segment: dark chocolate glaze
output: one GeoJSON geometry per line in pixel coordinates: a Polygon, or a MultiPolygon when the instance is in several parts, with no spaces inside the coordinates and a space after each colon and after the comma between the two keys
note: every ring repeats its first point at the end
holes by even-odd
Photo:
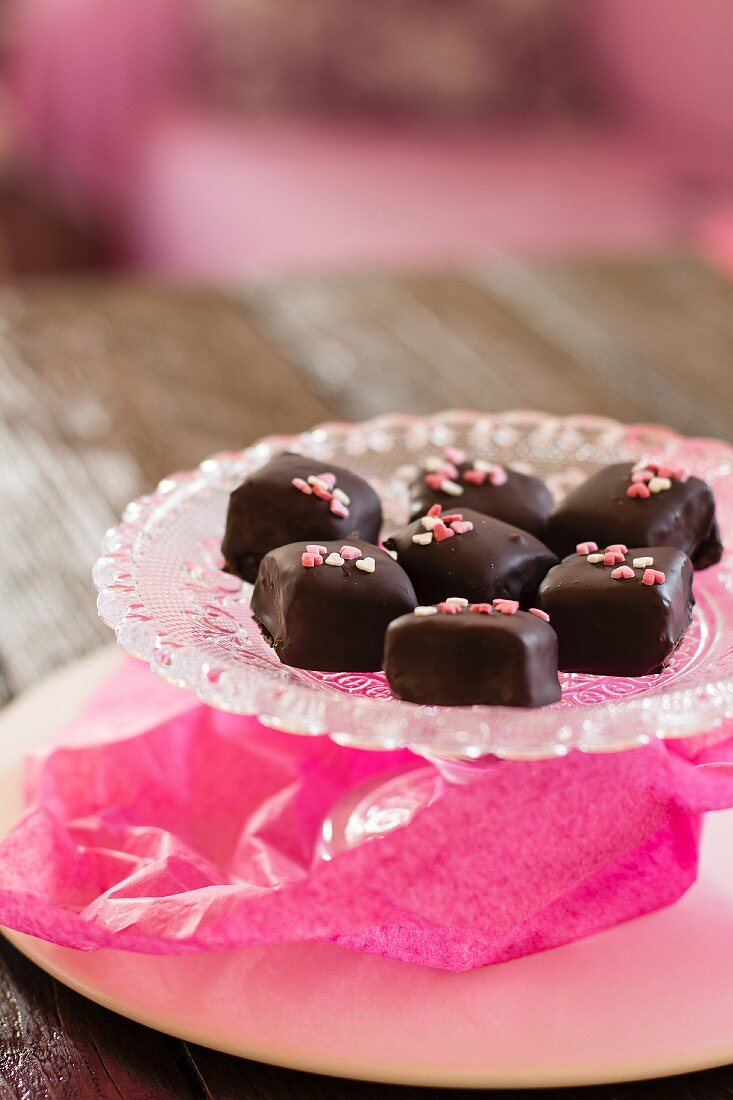
{"type": "MultiPolygon", "coordinates": [[[[375,561],[375,573],[360,571],[352,559],[341,566],[304,567],[300,561],[306,545],[301,542],[275,548],[263,558],[252,596],[251,609],[265,636],[283,663],[305,669],[325,671],[378,671],[382,666],[385,630],[392,620],[415,607],[416,599],[412,584],[404,570],[382,548],[353,538],[349,544],[361,549],[363,558],[371,556],[375,561]]],[[[340,550],[344,540],[322,541],[329,553],[340,550]]]]}
{"type": "Polygon", "coordinates": [[[385,671],[393,694],[401,699],[422,704],[447,706],[490,705],[538,707],[560,700],[557,636],[549,623],[522,610],[513,615],[473,613],[466,609],[455,615],[439,613],[428,617],[406,615],[392,622],[387,631],[385,650],[385,671]]]}
{"type": "Polygon", "coordinates": [[[471,602],[490,601],[497,597],[518,598],[524,607],[532,605],[538,587],[547,572],[557,561],[557,557],[532,535],[493,518],[459,507],[450,510],[459,512],[475,526],[472,531],[439,542],[434,540],[426,546],[413,543],[411,536],[425,532],[420,520],[416,520],[386,540],[385,546],[397,552],[399,562],[410,576],[419,601],[424,604],[433,604],[452,596],[466,597],[471,602]]]}
{"type": "Polygon", "coordinates": [[[463,481],[462,474],[473,466],[470,461],[457,466],[459,473],[457,482],[464,491],[458,498],[443,492],[430,489],[424,480],[426,471],[422,470],[410,486],[410,514],[412,518],[424,515],[433,504],[440,504],[444,511],[461,511],[468,509],[498,519],[543,539],[547,519],[553,506],[553,498],[544,482],[538,478],[506,468],[507,480],[504,485],[494,486],[487,480],[480,486],[463,481]]]}
{"type": "Polygon", "coordinates": [[[718,563],[721,559],[724,547],[722,543],[720,530],[717,519],[714,518],[707,536],[699,542],[694,551],[692,558],[694,569],[700,571],[718,563]]]}
{"type": "Polygon", "coordinates": [[[665,573],[665,583],[646,586],[640,582],[645,569],[635,568],[635,578],[615,580],[610,575],[614,567],[588,563],[584,555],[572,554],[550,571],[541,585],[537,597],[537,606],[548,613],[559,640],[559,666],[562,671],[633,677],[658,672],[669,658],[690,624],[694,598],[692,591],[693,567],[685,552],[672,547],[641,547],[629,549],[624,562],[631,567],[634,558],[653,557],[653,568],[665,573]]]}
{"type": "Polygon", "coordinates": [[[690,477],[685,482],[673,478],[671,488],[644,499],[627,497],[626,492],[631,482],[631,462],[623,462],[606,467],[593,475],[558,504],[548,519],[546,541],[559,557],[571,554],[579,543],[592,539],[601,547],[616,542],[632,545],[672,546],[684,551],[691,558],[696,569],[702,569],[720,560],[722,548],[715,516],[715,504],[711,488],[698,477],[690,477]]]}
{"type": "Polygon", "coordinates": [[[381,503],[374,489],[356,474],[325,461],[318,461],[290,453],[282,453],[252,474],[231,494],[222,548],[227,570],[254,584],[262,557],[273,548],[299,540],[324,543],[331,539],[347,543],[359,537],[373,543],[378,542],[382,519],[381,503]],[[329,512],[329,503],[312,494],[307,496],[292,485],[292,478],[306,478],[329,471],[336,475],[338,487],[350,497],[349,516],[341,518],[329,512]]]}

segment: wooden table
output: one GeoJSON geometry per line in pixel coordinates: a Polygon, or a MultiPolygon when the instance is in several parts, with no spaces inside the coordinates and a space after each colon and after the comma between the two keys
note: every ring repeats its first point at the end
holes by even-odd
{"type": "MultiPolygon", "coordinates": [[[[683,256],[650,261],[532,265],[504,259],[463,273],[309,281],[217,291],[95,281],[36,281],[0,287],[0,702],[34,683],[53,669],[109,640],[95,613],[89,574],[102,531],[115,520],[124,504],[173,470],[191,467],[212,451],[241,447],[264,433],[297,430],[324,419],[358,419],[389,410],[436,411],[444,407],[541,408],[558,413],[593,411],[627,420],[663,421],[686,433],[733,437],[733,285],[683,256]]],[[[446,1097],[449,1093],[342,1082],[274,1069],[206,1051],[136,1026],[81,999],[43,974],[6,944],[0,943],[0,1097],[235,1098],[446,1097]]],[[[733,1067],[677,1079],[581,1091],[584,1098],[733,1097],[733,1067]]],[[[544,1094],[571,1097],[581,1090],[544,1094]]]]}

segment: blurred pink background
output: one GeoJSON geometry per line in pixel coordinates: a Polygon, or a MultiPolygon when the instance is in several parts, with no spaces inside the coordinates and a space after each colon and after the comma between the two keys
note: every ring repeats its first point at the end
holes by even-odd
{"type": "Polygon", "coordinates": [[[724,0],[430,0],[235,0],[5,0],[4,73],[7,92],[6,156],[27,186],[102,245],[108,263],[147,274],[220,279],[385,267],[419,267],[473,262],[501,249],[540,257],[693,248],[733,272],[733,4],[724,0]]]}

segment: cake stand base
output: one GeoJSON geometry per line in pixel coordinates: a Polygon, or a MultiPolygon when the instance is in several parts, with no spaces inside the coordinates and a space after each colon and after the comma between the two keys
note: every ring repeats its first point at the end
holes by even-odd
{"type": "MultiPolygon", "coordinates": [[[[57,979],[91,999],[134,1020],[186,1040],[248,1058],[314,1072],[402,1084],[486,1088],[521,1088],[597,1084],[687,1072],[733,1062],[733,811],[709,815],[704,835],[699,882],[676,904],[575,944],[462,974],[445,973],[343,949],[328,943],[297,943],[184,956],[156,957],[111,950],[71,951],[9,930],[5,933],[19,949],[57,979]]],[[[0,835],[8,830],[22,810],[21,761],[26,750],[47,741],[116,667],[118,655],[105,651],[53,677],[0,714],[0,835]]],[[[402,802],[389,810],[389,781],[377,801],[364,791],[344,820],[362,821],[361,839],[379,833],[406,809],[402,802]]],[[[438,778],[432,766],[410,773],[415,799],[430,798],[438,778]]]]}

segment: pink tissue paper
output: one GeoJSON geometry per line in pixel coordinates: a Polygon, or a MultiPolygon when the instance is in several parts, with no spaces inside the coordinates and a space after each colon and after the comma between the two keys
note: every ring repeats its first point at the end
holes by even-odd
{"type": "Polygon", "coordinates": [[[470,784],[450,787],[403,828],[325,861],[315,853],[322,821],[338,799],[357,783],[423,763],[409,753],[373,753],[340,747],[326,738],[303,738],[272,731],[252,719],[216,712],[151,676],[147,668],[129,659],[51,747],[29,759],[26,771],[27,811],[0,846],[0,924],[81,950],[103,946],[165,955],[285,941],[321,940],[421,965],[459,971],[511,959],[580,938],[673,902],[695,882],[703,812],[733,806],[733,731],[672,746],[659,743],[613,755],[572,754],[557,760],[501,763],[470,784]]]}

